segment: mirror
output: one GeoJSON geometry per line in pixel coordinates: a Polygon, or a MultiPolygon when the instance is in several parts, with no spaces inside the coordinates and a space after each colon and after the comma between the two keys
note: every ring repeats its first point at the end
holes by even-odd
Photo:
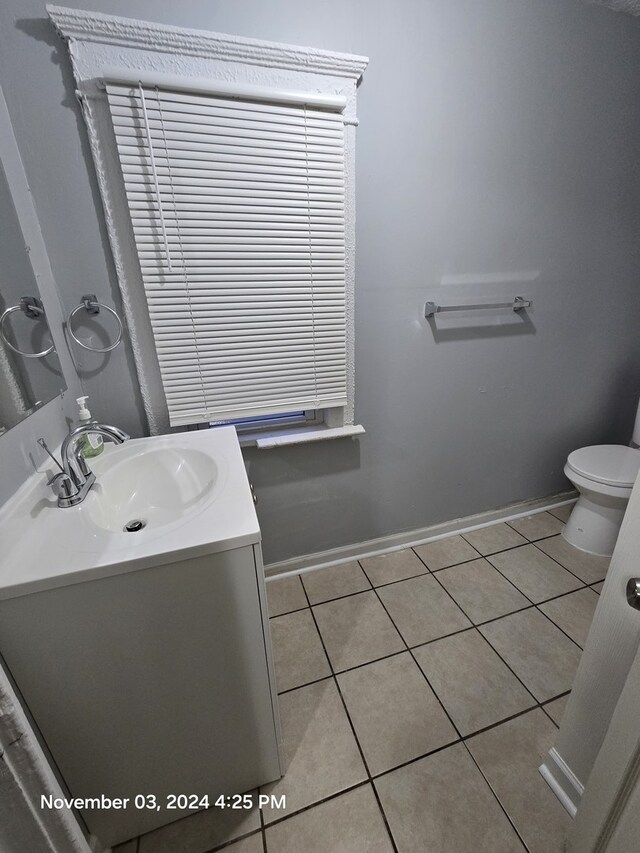
{"type": "Polygon", "coordinates": [[[4,170],[0,162],[0,318],[0,436],[64,390],[66,385],[58,357],[54,349],[38,287],[4,170]]]}

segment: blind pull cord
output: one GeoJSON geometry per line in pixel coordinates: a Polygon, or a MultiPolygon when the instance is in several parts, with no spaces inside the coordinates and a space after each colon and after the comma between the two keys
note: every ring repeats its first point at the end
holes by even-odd
{"type": "Polygon", "coordinates": [[[150,163],[156,192],[160,221],[166,256],[168,270],[172,273],[172,268],[171,259],[163,211],[154,153],[149,122],[147,113],[145,96],[141,81],[139,83],[139,88],[142,110],[150,156],[150,163]]]}

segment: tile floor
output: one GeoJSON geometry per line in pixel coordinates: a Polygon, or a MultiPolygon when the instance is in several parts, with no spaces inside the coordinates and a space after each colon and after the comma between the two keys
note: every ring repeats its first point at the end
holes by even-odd
{"type": "Polygon", "coordinates": [[[267,587],[287,771],[283,779],[266,787],[264,793],[286,794],[287,811],[252,811],[234,819],[214,809],[197,814],[116,848],[117,853],[203,853],[223,849],[227,853],[470,853],[475,850],[496,853],[561,853],[571,820],[536,771],[557,732],[609,561],[577,552],[558,537],[568,513],[562,508],[391,553],[267,582],[267,587]]]}

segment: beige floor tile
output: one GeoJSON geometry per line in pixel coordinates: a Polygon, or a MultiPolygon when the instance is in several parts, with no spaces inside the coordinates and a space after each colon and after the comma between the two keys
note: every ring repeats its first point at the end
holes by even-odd
{"type": "Polygon", "coordinates": [[[489,853],[524,853],[524,848],[485,781],[462,744],[458,744],[384,775],[374,782],[398,850],[402,853],[489,853]]]}
{"type": "Polygon", "coordinates": [[[532,541],[558,534],[562,531],[564,524],[561,520],[547,512],[542,512],[510,521],[509,525],[528,540],[532,541]]]}
{"type": "Polygon", "coordinates": [[[301,577],[311,604],[316,604],[333,599],[366,590],[372,588],[357,560],[341,565],[304,573],[301,577]]]}
{"type": "MultiPolygon", "coordinates": [[[[205,811],[201,811],[141,836],[139,840],[139,853],[207,853],[210,849],[260,828],[260,818],[258,805],[248,811],[217,808],[213,806],[205,811]]],[[[257,802],[256,792],[254,792],[254,802],[257,802]]]]}
{"type": "Polygon", "coordinates": [[[534,609],[516,613],[480,627],[480,631],[539,701],[550,699],[570,689],[580,657],[580,649],[541,613],[534,609]]]}
{"type": "Polygon", "coordinates": [[[262,833],[258,833],[234,843],[224,848],[224,853],[263,853],[264,848],[263,846],[262,833]]]}
{"type": "Polygon", "coordinates": [[[425,575],[378,588],[378,593],[389,614],[408,645],[413,646],[450,634],[468,627],[471,623],[456,604],[431,575],[425,575]]]}
{"type": "Polygon", "coordinates": [[[262,811],[267,824],[366,780],[366,772],[350,725],[334,681],[330,679],[292,691],[281,696],[279,701],[283,740],[282,744],[285,774],[283,778],[261,788],[262,793],[286,797],[286,810],[267,807],[262,811]]]}
{"type": "Polygon", "coordinates": [[[544,705],[546,711],[556,723],[559,726],[567,704],[570,694],[558,698],[544,705]]]}
{"type": "Polygon", "coordinates": [[[444,586],[471,620],[476,623],[495,618],[525,607],[530,606],[530,602],[484,558],[442,570],[437,573],[437,578],[444,586]]]}
{"type": "Polygon", "coordinates": [[[266,829],[267,853],[325,853],[332,851],[347,853],[392,853],[393,849],[376,800],[370,785],[365,785],[316,806],[298,815],[266,829]]]}
{"type": "Polygon", "coordinates": [[[592,555],[571,546],[561,536],[557,536],[537,542],[536,546],[580,578],[586,583],[592,583],[604,579],[611,558],[592,555]]]}
{"type": "Polygon", "coordinates": [[[581,581],[533,545],[529,544],[487,557],[488,561],[502,573],[530,599],[537,603],[581,587],[581,581]]]}
{"type": "Polygon", "coordinates": [[[538,768],[553,743],[557,730],[553,724],[540,709],[536,709],[515,719],[470,739],[466,744],[532,853],[561,853],[564,849],[564,841],[573,822],[538,772],[538,768]]]}
{"type": "Polygon", "coordinates": [[[575,592],[550,601],[540,605],[540,609],[553,620],[553,622],[583,648],[585,644],[596,606],[598,602],[598,594],[589,588],[584,588],[575,592]]]}
{"type": "Polygon", "coordinates": [[[464,562],[475,559],[479,556],[477,551],[460,535],[455,535],[450,537],[421,545],[415,546],[414,550],[430,570],[434,571],[464,562]]]}
{"type": "Polygon", "coordinates": [[[560,520],[565,523],[567,522],[576,503],[572,503],[567,505],[559,507],[554,508],[548,511],[560,520]]]}
{"type": "Polygon", "coordinates": [[[404,579],[428,572],[427,568],[417,556],[411,548],[402,550],[363,559],[360,562],[371,583],[376,586],[404,579]]]}
{"type": "Polygon", "coordinates": [[[503,522],[497,524],[464,534],[464,538],[481,554],[485,556],[490,554],[526,543],[527,540],[516,531],[503,522]]]}
{"type": "Polygon", "coordinates": [[[463,737],[535,705],[535,700],[518,680],[477,630],[473,629],[428,644],[414,650],[415,657],[437,695],[463,737]]]}
{"type": "Polygon", "coordinates": [[[458,735],[410,654],[406,652],[350,671],[338,676],[338,682],[367,764],[372,775],[376,775],[458,739],[458,735]]]}
{"type": "Polygon", "coordinates": [[[331,675],[331,670],[310,610],[306,609],[270,619],[270,625],[278,692],[288,690],[331,675]]]}
{"type": "Polygon", "coordinates": [[[604,581],[600,581],[592,586],[592,589],[599,594],[601,593],[604,583],[604,581]]]}
{"type": "Polygon", "coordinates": [[[270,617],[277,616],[306,607],[308,604],[299,576],[292,576],[274,580],[267,580],[266,585],[269,615],[270,617]]]}
{"type": "Polygon", "coordinates": [[[377,597],[374,591],[361,593],[315,606],[314,611],[323,640],[332,665],[335,671],[340,671],[372,661],[403,650],[405,646],[401,638],[377,597]]]}

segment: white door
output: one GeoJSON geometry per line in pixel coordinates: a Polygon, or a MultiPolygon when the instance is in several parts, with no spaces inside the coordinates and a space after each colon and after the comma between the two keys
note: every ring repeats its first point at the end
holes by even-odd
{"type": "Polygon", "coordinates": [[[640,652],[637,652],[601,748],[589,778],[577,812],[568,847],[569,853],[633,853],[640,850],[640,839],[638,829],[638,816],[640,812],[640,652]]]}
{"type": "Polygon", "coordinates": [[[640,642],[640,612],[627,604],[626,587],[631,578],[640,578],[640,476],[635,483],[576,675],[569,700],[554,745],[541,770],[571,814],[580,805],[583,788],[587,785],[637,653],[640,642]]]}

